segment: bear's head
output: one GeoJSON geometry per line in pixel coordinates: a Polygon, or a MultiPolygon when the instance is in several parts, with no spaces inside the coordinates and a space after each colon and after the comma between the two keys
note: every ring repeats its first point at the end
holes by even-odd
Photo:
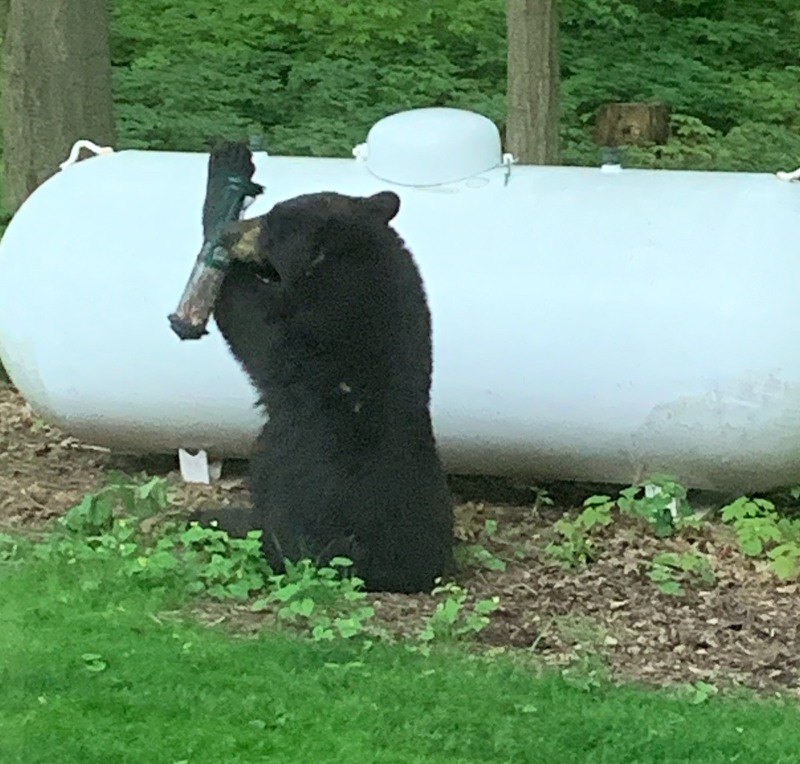
{"type": "Polygon", "coordinates": [[[276,204],[260,221],[257,241],[251,251],[234,253],[236,259],[247,260],[258,265],[265,275],[288,285],[302,280],[325,258],[363,257],[364,253],[380,249],[364,245],[390,233],[389,224],[399,211],[400,199],[394,192],[386,191],[366,197],[354,197],[332,192],[306,194],[276,204]]]}

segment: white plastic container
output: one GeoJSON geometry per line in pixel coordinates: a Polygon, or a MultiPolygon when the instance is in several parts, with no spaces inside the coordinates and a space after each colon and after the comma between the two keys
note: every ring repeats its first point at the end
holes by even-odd
{"type": "MultiPolygon", "coordinates": [[[[424,110],[394,116],[377,124],[355,160],[257,156],[255,180],[266,185],[266,192],[247,212],[259,216],[279,200],[326,189],[360,196],[391,188],[402,198],[395,224],[419,263],[432,307],[434,339],[433,418],[444,461],[453,472],[629,482],[651,471],[670,471],[692,486],[746,491],[800,482],[800,260],[795,243],[800,233],[800,188],[766,174],[625,170],[610,174],[598,168],[504,166],[495,126],[480,116],[453,110],[424,110]]],[[[131,453],[203,448],[218,457],[246,455],[261,423],[252,389],[215,328],[201,341],[179,342],[165,318],[175,308],[200,244],[207,155],[126,151],[81,162],[57,174],[34,193],[16,215],[0,245],[0,355],[13,381],[41,416],[83,439],[131,453]]]]}

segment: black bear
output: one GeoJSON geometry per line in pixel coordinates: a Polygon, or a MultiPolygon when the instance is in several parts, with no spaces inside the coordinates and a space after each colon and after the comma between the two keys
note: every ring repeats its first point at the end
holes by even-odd
{"type": "Polygon", "coordinates": [[[420,273],[402,239],[389,225],[399,210],[399,196],[385,191],[363,199],[334,193],[307,194],[278,204],[251,223],[251,248],[231,244],[232,262],[222,284],[214,310],[216,323],[233,353],[256,386],[268,417],[250,460],[252,507],[250,511],[224,510],[204,514],[237,535],[249,528],[262,529],[265,554],[273,569],[282,570],[282,561],[310,557],[322,563],[337,555],[349,556],[368,590],[407,592],[431,590],[435,579],[452,568],[453,504],[436,449],[429,409],[432,363],[430,315],[420,273]]]}

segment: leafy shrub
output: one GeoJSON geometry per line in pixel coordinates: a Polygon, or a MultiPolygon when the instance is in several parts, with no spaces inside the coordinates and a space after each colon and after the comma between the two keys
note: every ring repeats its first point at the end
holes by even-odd
{"type": "Polygon", "coordinates": [[[622,512],[631,516],[642,518],[649,524],[656,536],[663,537],[671,535],[685,527],[697,527],[699,520],[688,503],[686,489],[671,476],[657,473],[637,485],[622,490],[617,504],[622,512]]]}
{"type": "Polygon", "coordinates": [[[582,566],[598,557],[596,545],[592,535],[596,530],[612,523],[615,508],[628,516],[644,520],[658,537],[668,536],[688,527],[697,528],[701,521],[687,503],[687,490],[670,475],[656,474],[641,483],[621,490],[618,500],[604,495],[590,497],[584,501],[582,512],[573,520],[563,518],[555,523],[554,528],[560,538],[546,546],[545,553],[567,569],[582,566]]]}
{"type": "Polygon", "coordinates": [[[63,527],[72,532],[90,537],[111,530],[113,526],[115,511],[134,520],[141,520],[156,515],[168,507],[167,484],[163,479],[155,477],[143,484],[139,484],[121,473],[110,473],[107,486],[92,494],[86,494],[81,502],[69,510],[60,522],[63,527]]]}
{"type": "Polygon", "coordinates": [[[152,539],[142,531],[142,522],[163,513],[169,505],[166,480],[157,477],[140,484],[121,474],[112,474],[107,485],[94,494],[88,494],[58,522],[62,530],[36,549],[39,556],[56,556],[73,561],[103,557],[121,560],[121,572],[151,586],[180,585],[192,593],[204,593],[216,599],[233,598],[241,600],[264,587],[267,568],[261,553],[260,532],[253,532],[244,539],[231,539],[225,532],[193,524],[186,530],[176,523],[168,524],[152,539]]]}
{"type": "Polygon", "coordinates": [[[476,542],[471,544],[461,544],[455,548],[456,562],[462,566],[479,566],[488,570],[501,572],[506,570],[506,563],[487,548],[485,544],[495,535],[498,521],[489,519],[485,521],[483,530],[476,542]]]}
{"type": "Polygon", "coordinates": [[[177,534],[169,534],[158,539],[154,546],[140,550],[139,554],[128,562],[124,569],[128,575],[150,583],[182,582],[188,592],[197,594],[202,593],[216,599],[232,598],[242,601],[264,588],[269,570],[261,552],[261,531],[250,531],[244,539],[230,538],[226,532],[192,523],[187,529],[177,534]]]}
{"type": "Polygon", "coordinates": [[[444,595],[443,600],[437,604],[435,611],[430,617],[418,637],[425,645],[435,641],[454,641],[480,633],[490,622],[489,615],[499,607],[499,597],[495,596],[477,601],[471,610],[466,605],[468,594],[467,590],[452,582],[437,585],[432,592],[434,596],[444,595]]]}
{"type": "Polygon", "coordinates": [[[286,573],[269,576],[270,591],[267,596],[256,601],[253,605],[254,610],[266,608],[272,602],[279,604],[278,618],[293,625],[299,625],[309,632],[315,641],[332,640],[337,637],[347,639],[363,634],[367,623],[374,615],[374,607],[364,604],[367,595],[363,589],[363,580],[355,576],[343,575],[352,564],[352,560],[342,557],[332,558],[328,565],[317,568],[308,560],[303,560],[295,564],[286,562],[286,573]]]}
{"type": "Polygon", "coordinates": [[[796,578],[800,573],[800,521],[778,516],[773,503],[767,499],[742,496],[722,509],[722,520],[734,527],[742,551],[747,555],[753,557],[766,556],[769,561],[769,568],[781,579],[796,578]]]}
{"type": "Polygon", "coordinates": [[[686,584],[691,586],[712,587],[716,584],[716,578],[707,556],[693,550],[678,554],[669,552],[658,553],[653,559],[648,576],[662,593],[669,595],[682,596],[685,592],[682,585],[686,584]]]}
{"type": "Polygon", "coordinates": [[[778,517],[773,503],[765,499],[757,498],[753,499],[743,496],[723,508],[722,515],[723,522],[734,524],[742,551],[749,556],[758,556],[763,553],[765,545],[771,541],[778,542],[783,538],[777,523],[778,517]]]}
{"type": "Polygon", "coordinates": [[[60,557],[72,562],[102,557],[127,558],[136,552],[141,542],[140,523],[159,514],[168,506],[166,483],[162,478],[154,478],[141,484],[120,473],[110,473],[108,483],[94,494],[86,494],[81,502],[73,507],[58,521],[56,530],[47,541],[35,547],[34,552],[39,558],[60,557]]]}
{"type": "Polygon", "coordinates": [[[554,527],[561,539],[557,542],[551,542],[545,549],[546,554],[559,562],[565,568],[579,567],[596,558],[595,544],[589,535],[597,528],[609,525],[612,519],[611,514],[615,504],[609,496],[591,496],[582,503],[584,508],[574,521],[563,518],[556,522],[554,527]]]}

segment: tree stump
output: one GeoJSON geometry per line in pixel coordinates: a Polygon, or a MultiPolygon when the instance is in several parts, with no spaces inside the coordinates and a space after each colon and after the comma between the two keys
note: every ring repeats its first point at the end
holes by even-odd
{"type": "Polygon", "coordinates": [[[610,103],[601,107],[597,117],[594,138],[598,146],[615,147],[627,145],[639,146],[666,143],[670,136],[670,115],[668,107],[661,103],[610,103]]]}

